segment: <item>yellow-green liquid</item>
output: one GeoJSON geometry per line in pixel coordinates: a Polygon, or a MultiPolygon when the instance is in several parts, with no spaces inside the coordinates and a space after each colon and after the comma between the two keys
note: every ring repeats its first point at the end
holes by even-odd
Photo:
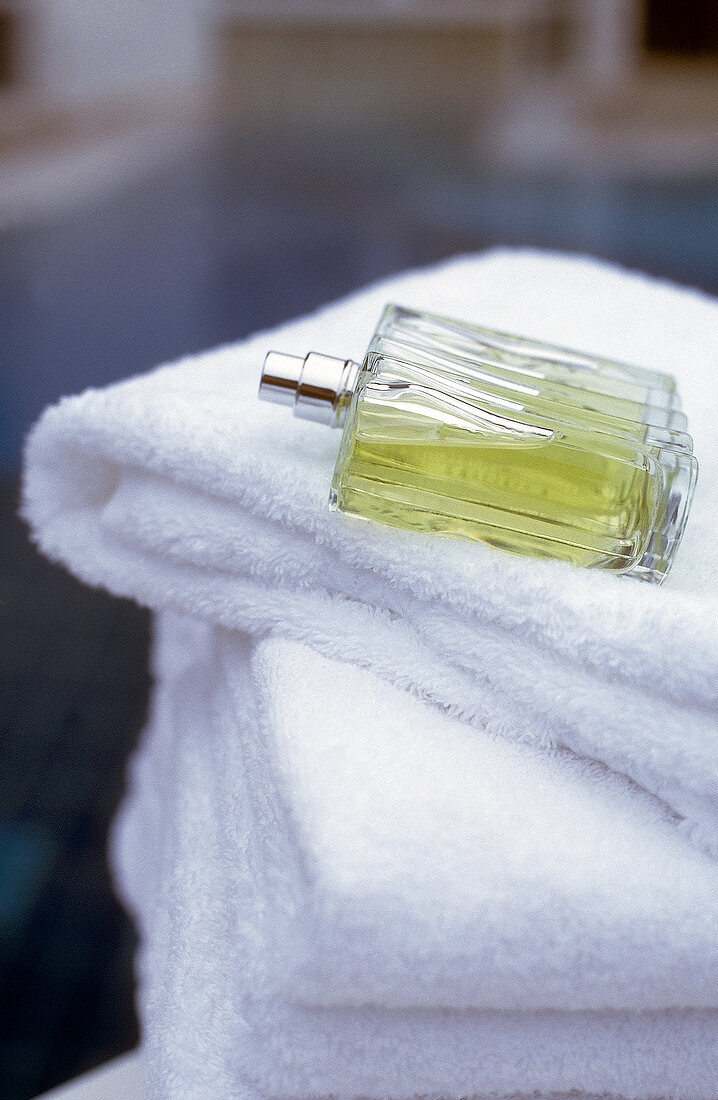
{"type": "Polygon", "coordinates": [[[347,452],[340,488],[342,510],[407,529],[440,532],[482,540],[509,550],[540,556],[557,557],[582,565],[603,565],[623,571],[639,558],[657,506],[655,472],[620,457],[582,451],[550,442],[531,447],[478,443],[459,430],[444,427],[433,440],[393,443],[372,440],[371,431],[362,430],[361,418],[347,452]]]}

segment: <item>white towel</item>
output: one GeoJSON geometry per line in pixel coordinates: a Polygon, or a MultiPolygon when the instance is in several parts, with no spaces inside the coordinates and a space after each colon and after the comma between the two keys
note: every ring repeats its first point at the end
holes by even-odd
{"type": "Polygon", "coordinates": [[[255,644],[247,637],[169,615],[160,618],[155,657],[156,692],[150,729],[133,765],[130,792],[114,834],[115,864],[125,897],[142,929],[140,1002],[149,1094],[158,1100],[330,1096],[350,1098],[602,1096],[715,1100],[718,1090],[718,864],[689,846],[655,801],[625,781],[565,753],[550,753],[479,732],[355,666],[327,659],[302,644],[274,638],[255,644]]]}
{"type": "Polygon", "coordinates": [[[399,277],[279,330],[50,409],[28,440],[24,508],[40,547],[89,582],[206,624],[166,615],[153,723],[136,765],[134,791],[118,835],[123,885],[144,929],[141,996],[154,1096],[494,1096],[575,1089],[629,1096],[716,1100],[718,1085],[716,852],[718,649],[715,523],[718,455],[712,425],[718,394],[715,342],[718,303],[584,259],[501,252],[399,277]],[[675,570],[662,589],[557,563],[518,558],[481,545],[391,530],[327,512],[326,499],[339,436],[256,401],[256,382],[266,349],[361,356],[384,303],[391,300],[673,371],[678,377],[701,465],[699,488],[675,570]]]}
{"type": "Polygon", "coordinates": [[[91,391],[48,410],[28,440],[24,508],[40,547],[86,580],[156,608],[170,608],[256,635],[271,629],[309,643],[323,653],[363,665],[477,725],[540,745],[566,747],[631,779],[664,803],[699,847],[718,853],[718,772],[716,758],[718,683],[718,448],[714,424],[718,401],[718,304],[697,293],[675,288],[589,260],[501,251],[390,279],[306,319],[100,392],[91,391]],[[269,347],[302,353],[310,349],[360,358],[383,306],[388,299],[675,372],[679,382],[702,469],[693,510],[674,571],[662,589],[559,563],[520,558],[473,543],[393,530],[327,511],[327,495],[340,435],[258,402],[255,391],[263,357],[269,347]]]}

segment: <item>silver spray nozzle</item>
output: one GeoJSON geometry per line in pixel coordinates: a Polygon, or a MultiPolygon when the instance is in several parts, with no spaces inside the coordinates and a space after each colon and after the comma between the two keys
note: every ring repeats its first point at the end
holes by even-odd
{"type": "Polygon", "coordinates": [[[311,352],[303,358],[271,350],[266,356],[259,387],[259,399],[279,404],[293,406],[295,416],[338,427],[343,421],[349,399],[353,391],[359,369],[358,364],[353,361],[311,352]]]}

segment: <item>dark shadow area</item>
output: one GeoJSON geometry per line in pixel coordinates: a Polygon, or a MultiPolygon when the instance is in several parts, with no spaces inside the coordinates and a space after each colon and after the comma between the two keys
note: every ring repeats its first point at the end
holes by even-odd
{"type": "Polygon", "coordinates": [[[11,87],[17,80],[19,66],[18,62],[19,42],[19,21],[17,13],[13,11],[0,9],[0,89],[11,87]]]}
{"type": "Polygon", "coordinates": [[[137,1028],[132,1005],[132,961],[135,939],[130,922],[111,893],[106,855],[107,831],[123,788],[126,762],[144,719],[149,682],[147,667],[148,613],[83,586],[39,557],[28,545],[24,525],[16,518],[17,484],[5,480],[0,485],[0,760],[0,1094],[4,1100],[24,1100],[136,1043],[137,1028]]]}
{"type": "Polygon", "coordinates": [[[653,53],[691,58],[718,57],[718,7],[713,0],[681,0],[680,4],[672,0],[646,0],[644,27],[644,38],[646,49],[653,53]]]}

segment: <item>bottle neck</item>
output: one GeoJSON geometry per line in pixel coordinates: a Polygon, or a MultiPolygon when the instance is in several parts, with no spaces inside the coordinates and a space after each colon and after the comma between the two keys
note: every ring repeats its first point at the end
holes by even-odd
{"type": "Polygon", "coordinates": [[[291,406],[296,416],[335,427],[342,426],[348,404],[354,389],[359,371],[359,363],[311,352],[304,358],[270,350],[265,359],[259,386],[259,398],[273,403],[291,406]]]}

